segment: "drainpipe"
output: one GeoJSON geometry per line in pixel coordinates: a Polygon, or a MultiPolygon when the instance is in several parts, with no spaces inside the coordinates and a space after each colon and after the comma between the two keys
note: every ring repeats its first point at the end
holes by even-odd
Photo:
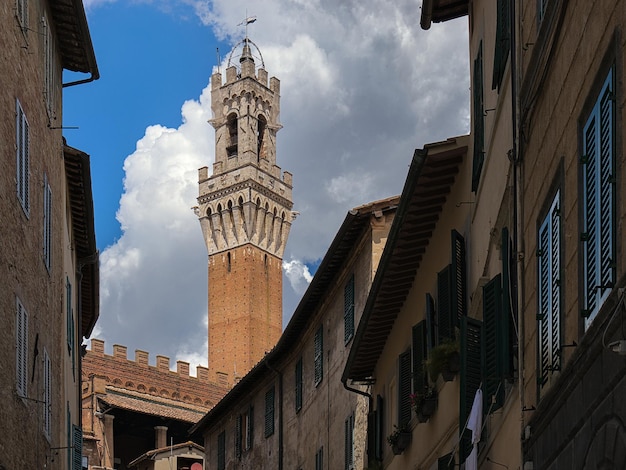
{"type": "MultiPolygon", "coordinates": [[[[514,205],[513,220],[515,227],[513,243],[513,248],[516,258],[516,278],[517,286],[515,290],[518,319],[518,389],[520,404],[520,431],[523,437],[525,423],[524,412],[525,406],[524,375],[525,367],[524,352],[525,330],[525,318],[523,306],[523,288],[524,246],[522,221],[523,217],[523,198],[520,192],[523,188],[522,173],[522,154],[520,138],[521,130],[518,118],[519,107],[518,86],[518,80],[521,80],[521,72],[518,68],[517,61],[517,39],[516,0],[510,0],[510,31],[511,37],[510,62],[512,113],[512,128],[513,144],[511,160],[513,164],[513,191],[514,205]]],[[[524,468],[523,439],[520,439],[520,469],[524,468]]]]}
{"type": "MultiPolygon", "coordinates": [[[[368,398],[368,402],[367,419],[366,421],[367,425],[367,432],[366,443],[370,442],[369,436],[371,431],[369,428],[369,414],[373,408],[373,399],[371,394],[355,388],[348,386],[346,377],[342,377],[341,381],[345,389],[352,392],[362,395],[368,398]]],[[[369,449],[369,445],[368,447],[367,458],[368,462],[374,458],[373,449],[369,449]]]]}
{"type": "Polygon", "coordinates": [[[278,454],[278,470],[283,470],[283,457],[284,453],[283,432],[283,377],[282,373],[270,365],[269,360],[264,360],[265,364],[271,371],[275,373],[278,378],[278,382],[279,420],[278,439],[279,443],[278,454]]]}
{"type": "Polygon", "coordinates": [[[62,84],[62,88],[64,88],[82,84],[91,82],[96,80],[99,79],[99,75],[100,74],[96,73],[97,74],[91,73],[90,77],[85,79],[75,81],[62,84]]]}

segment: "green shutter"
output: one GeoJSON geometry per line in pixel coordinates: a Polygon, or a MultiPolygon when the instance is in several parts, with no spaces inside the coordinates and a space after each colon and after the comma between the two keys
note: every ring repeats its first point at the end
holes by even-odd
{"type": "Polygon", "coordinates": [[[225,446],[226,440],[225,431],[223,431],[218,435],[217,442],[217,470],[225,470],[225,446]]]}
{"type": "Polygon", "coordinates": [[[505,366],[509,359],[508,340],[508,316],[503,316],[501,287],[502,277],[499,273],[483,287],[483,326],[484,330],[483,341],[483,355],[484,359],[483,370],[483,394],[484,402],[483,409],[484,413],[492,412],[500,408],[504,401],[504,390],[503,381],[505,366]],[[492,406],[492,397],[496,398],[492,406]]]}
{"type": "Polygon", "coordinates": [[[243,418],[241,414],[238,414],[236,418],[235,439],[235,454],[236,458],[241,459],[242,453],[242,424],[243,418]]]}
{"type": "Polygon", "coordinates": [[[265,420],[264,425],[265,437],[271,436],[274,432],[274,387],[273,387],[267,391],[265,395],[265,420]]]}
{"type": "Polygon", "coordinates": [[[346,285],[344,289],[344,343],[348,343],[349,340],[353,337],[354,333],[354,275],[352,275],[346,285]]]}
{"type": "Polygon", "coordinates": [[[82,470],[82,452],[83,440],[82,429],[74,424],[72,427],[72,465],[71,470],[82,470]]]}
{"type": "Polygon", "coordinates": [[[437,464],[437,470],[454,470],[455,468],[455,464],[454,455],[453,453],[449,453],[439,458],[437,464]]]}
{"type": "Polygon", "coordinates": [[[497,7],[497,23],[493,73],[492,84],[492,89],[500,89],[505,68],[510,49],[511,39],[510,8],[510,0],[498,0],[497,7]]]}
{"type": "Polygon", "coordinates": [[[451,259],[451,291],[452,313],[454,320],[454,326],[459,327],[461,318],[467,314],[466,303],[466,270],[465,239],[455,230],[451,230],[451,237],[452,250],[451,259]]]}
{"type": "Polygon", "coordinates": [[[296,364],[295,369],[295,407],[297,413],[301,410],[303,402],[303,363],[301,357],[296,364]]]}
{"type": "Polygon", "coordinates": [[[381,462],[383,458],[383,447],[384,425],[384,402],[382,396],[378,395],[377,394],[376,401],[375,431],[375,458],[381,462]]]}
{"type": "Polygon", "coordinates": [[[471,192],[476,192],[478,188],[481,173],[484,160],[484,113],[483,90],[483,72],[482,49],[482,41],[479,46],[478,54],[474,62],[472,87],[473,107],[473,120],[474,142],[473,157],[472,180],[471,192]]]}
{"type": "Polygon", "coordinates": [[[248,417],[247,440],[247,448],[252,448],[253,444],[254,432],[254,408],[251,404],[249,407],[248,413],[248,417]]]}
{"type": "Polygon", "coordinates": [[[354,461],[353,451],[354,421],[354,415],[351,415],[345,420],[344,425],[344,449],[345,453],[344,462],[344,470],[352,470],[354,461]]]}
{"type": "Polygon", "coordinates": [[[513,285],[511,273],[511,243],[508,228],[504,226],[501,233],[502,282],[502,314],[501,333],[504,343],[502,346],[503,350],[502,377],[510,377],[512,369],[512,355],[510,338],[515,335],[513,321],[511,322],[513,302],[511,285],[513,285]]]}
{"type": "Polygon", "coordinates": [[[413,389],[414,393],[423,393],[426,389],[428,384],[427,380],[426,369],[424,366],[424,362],[427,357],[426,340],[426,321],[424,319],[412,327],[412,333],[413,371],[412,369],[413,383],[413,389]]]}
{"type": "Polygon", "coordinates": [[[315,334],[314,341],[314,378],[316,387],[323,379],[323,325],[320,325],[318,329],[315,334]]]}
{"type": "Polygon", "coordinates": [[[437,313],[438,321],[438,342],[441,343],[449,339],[455,339],[455,333],[454,327],[455,323],[455,312],[453,312],[452,293],[452,286],[451,265],[448,265],[441,271],[437,275],[438,303],[438,309],[437,313]]]}
{"type": "Polygon", "coordinates": [[[459,463],[463,463],[471,450],[471,442],[463,432],[472,407],[475,395],[482,381],[482,348],[481,344],[482,328],[482,323],[478,320],[468,317],[461,318],[461,360],[460,381],[459,426],[461,443],[459,447],[460,461],[459,463]]]}
{"type": "Polygon", "coordinates": [[[427,340],[427,349],[428,351],[437,345],[437,333],[436,326],[437,324],[436,313],[434,305],[434,300],[430,293],[426,293],[426,299],[425,316],[426,320],[427,340]]]}
{"type": "Polygon", "coordinates": [[[410,399],[411,391],[411,357],[410,350],[408,350],[399,356],[399,364],[398,409],[398,427],[401,427],[409,422],[411,418],[411,403],[410,399]]]}

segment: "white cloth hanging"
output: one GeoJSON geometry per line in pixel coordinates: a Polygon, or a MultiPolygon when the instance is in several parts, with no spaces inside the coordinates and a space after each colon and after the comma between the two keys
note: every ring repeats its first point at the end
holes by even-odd
{"type": "Polygon", "coordinates": [[[477,458],[478,454],[478,441],[479,443],[482,427],[482,420],[483,396],[482,391],[479,387],[476,392],[469,418],[467,424],[467,429],[472,430],[472,436],[471,440],[473,448],[469,456],[466,458],[465,465],[465,470],[478,470],[477,458]]]}

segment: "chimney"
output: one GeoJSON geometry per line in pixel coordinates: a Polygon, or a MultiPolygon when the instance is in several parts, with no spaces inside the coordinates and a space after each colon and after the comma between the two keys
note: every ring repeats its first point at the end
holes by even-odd
{"type": "Polygon", "coordinates": [[[167,447],[167,432],[168,428],[165,426],[155,426],[155,449],[159,449],[167,447]]]}

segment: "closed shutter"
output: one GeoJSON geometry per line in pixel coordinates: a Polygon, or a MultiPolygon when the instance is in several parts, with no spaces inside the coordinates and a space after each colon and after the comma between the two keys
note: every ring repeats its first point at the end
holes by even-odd
{"type": "Polygon", "coordinates": [[[452,243],[451,266],[451,291],[452,317],[454,320],[454,326],[458,328],[460,325],[460,319],[467,314],[466,303],[466,270],[465,239],[455,230],[451,230],[452,243]]]}
{"type": "Polygon", "coordinates": [[[344,425],[344,431],[345,453],[344,466],[345,470],[352,470],[354,467],[353,439],[354,429],[354,415],[351,415],[345,420],[344,425]]]}
{"type": "Polygon", "coordinates": [[[424,366],[424,362],[427,357],[426,340],[426,321],[424,319],[412,327],[412,332],[413,369],[412,371],[413,383],[413,391],[417,394],[422,394],[426,391],[428,383],[427,380],[426,369],[424,366]]]}
{"type": "Polygon", "coordinates": [[[492,89],[500,89],[505,68],[510,49],[511,39],[510,8],[510,0],[498,0],[497,5],[497,23],[493,73],[492,84],[492,89]]]}
{"type": "Polygon", "coordinates": [[[16,386],[17,394],[22,397],[27,397],[27,363],[28,341],[28,315],[20,300],[16,297],[16,386]]]}
{"type": "Polygon", "coordinates": [[[43,217],[44,215],[43,224],[43,252],[44,264],[49,272],[51,268],[51,248],[52,244],[51,240],[52,228],[52,192],[47,178],[47,174],[44,173],[44,206],[43,217]]]}
{"type": "Polygon", "coordinates": [[[499,273],[483,287],[483,337],[484,359],[483,371],[484,375],[483,384],[483,395],[484,401],[483,412],[494,411],[498,409],[503,405],[504,397],[503,377],[504,365],[509,359],[508,336],[508,316],[503,316],[502,307],[501,277],[499,273]],[[495,402],[491,403],[494,396],[495,402]]]}
{"type": "Polygon", "coordinates": [[[501,325],[501,333],[505,342],[502,346],[504,357],[502,373],[503,377],[511,377],[513,368],[513,342],[516,335],[516,326],[513,317],[514,306],[513,301],[513,278],[511,272],[511,243],[508,228],[504,227],[501,233],[502,282],[502,313],[503,321],[501,325]]]}
{"type": "Polygon", "coordinates": [[[83,442],[82,429],[74,424],[72,427],[72,465],[71,470],[82,470],[82,446],[83,442]]]}
{"type": "Polygon", "coordinates": [[[16,157],[17,173],[16,177],[17,187],[17,195],[23,209],[28,217],[30,209],[29,190],[29,125],[19,100],[16,100],[16,157]]]}
{"type": "Polygon", "coordinates": [[[303,363],[301,357],[296,364],[295,369],[295,407],[297,413],[301,410],[303,402],[303,363]]]}
{"type": "Polygon", "coordinates": [[[354,333],[354,275],[352,275],[346,285],[344,289],[344,342],[347,343],[353,337],[354,333]]]}
{"type": "Polygon", "coordinates": [[[217,442],[217,470],[225,470],[225,444],[226,440],[225,431],[223,431],[218,435],[217,442]]]}
{"type": "Polygon", "coordinates": [[[265,437],[268,437],[274,433],[274,387],[266,392],[265,397],[265,433],[265,437]]]}
{"type": "Polygon", "coordinates": [[[455,468],[455,464],[454,455],[451,453],[443,456],[438,459],[437,466],[437,470],[454,470],[455,468]]]}
{"type": "Polygon", "coordinates": [[[410,399],[411,391],[411,360],[410,349],[399,356],[399,365],[398,408],[398,427],[401,427],[409,422],[411,418],[411,403],[410,399]]]}
{"type": "Polygon", "coordinates": [[[316,387],[323,379],[323,327],[321,324],[315,334],[314,341],[314,378],[316,387]]]}
{"type": "Polygon", "coordinates": [[[476,392],[480,386],[482,379],[482,323],[478,320],[468,317],[461,318],[461,353],[459,422],[460,436],[461,442],[459,447],[460,463],[463,463],[471,450],[471,441],[463,431],[471,410],[476,392]]]}
{"type": "Polygon", "coordinates": [[[455,320],[455,316],[453,311],[452,294],[451,264],[437,274],[438,303],[437,305],[438,309],[437,313],[438,323],[438,344],[455,338],[455,332],[454,328],[455,320]]]}
{"type": "Polygon", "coordinates": [[[381,462],[383,458],[383,450],[384,422],[384,402],[382,396],[378,395],[377,394],[376,401],[375,431],[375,458],[381,462]]]}
{"type": "Polygon", "coordinates": [[[426,303],[425,312],[427,335],[427,349],[428,351],[437,345],[437,337],[438,339],[436,313],[434,305],[434,300],[430,293],[426,293],[426,303]]]}
{"type": "Polygon", "coordinates": [[[235,439],[235,454],[236,458],[241,459],[242,453],[242,424],[243,418],[241,414],[236,416],[235,439]]]}
{"type": "Polygon", "coordinates": [[[482,49],[482,41],[479,45],[478,55],[474,61],[472,89],[473,109],[474,144],[473,155],[472,180],[471,192],[476,192],[478,187],[484,160],[484,114],[483,91],[483,72],[482,49]]]}
{"type": "Polygon", "coordinates": [[[251,404],[248,411],[247,432],[247,444],[246,448],[249,449],[253,446],[254,426],[254,409],[252,405],[251,404]]]}
{"type": "Polygon", "coordinates": [[[44,349],[43,357],[44,359],[44,380],[43,378],[44,386],[44,404],[43,417],[44,433],[47,437],[51,437],[51,427],[52,401],[51,403],[52,380],[51,359],[46,349],[44,349]]]}

